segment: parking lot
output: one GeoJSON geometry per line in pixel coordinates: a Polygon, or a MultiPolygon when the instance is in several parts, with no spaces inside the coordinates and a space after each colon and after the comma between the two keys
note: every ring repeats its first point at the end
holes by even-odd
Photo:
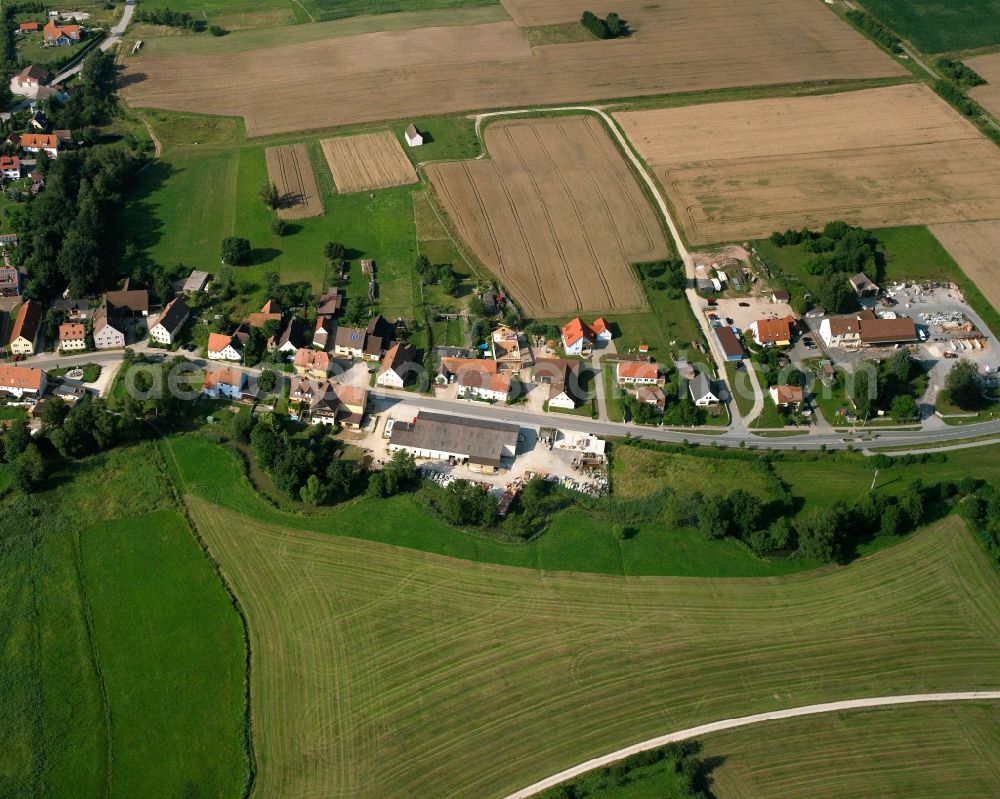
{"type": "Polygon", "coordinates": [[[770,297],[760,296],[754,297],[726,298],[718,299],[715,307],[707,309],[707,313],[714,313],[724,322],[728,319],[732,319],[732,324],[742,331],[748,329],[752,322],[762,319],[770,319],[781,318],[793,313],[790,304],[782,302],[778,303],[771,302],[770,297]]]}

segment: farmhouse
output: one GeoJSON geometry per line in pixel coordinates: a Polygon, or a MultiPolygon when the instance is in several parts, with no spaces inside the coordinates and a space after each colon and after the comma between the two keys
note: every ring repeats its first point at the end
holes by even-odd
{"type": "Polygon", "coordinates": [[[893,344],[908,343],[917,341],[918,337],[915,325],[912,319],[905,317],[899,317],[890,319],[861,319],[861,342],[863,346],[875,346],[887,344],[893,344]]]}
{"type": "Polygon", "coordinates": [[[414,457],[441,460],[453,459],[471,466],[489,470],[496,470],[504,459],[511,459],[516,456],[519,428],[515,425],[485,420],[466,418],[444,414],[421,411],[411,422],[397,421],[393,425],[389,445],[390,451],[402,450],[411,453],[414,457]]]}
{"type": "MultiPolygon", "coordinates": [[[[334,354],[341,357],[362,359],[365,348],[365,330],[361,328],[343,327],[337,327],[334,343],[334,354]]],[[[316,339],[314,334],[314,347],[316,344],[316,339]]]]}
{"type": "Polygon", "coordinates": [[[365,332],[365,341],[363,357],[366,360],[380,360],[392,343],[395,337],[395,328],[382,315],[375,315],[370,321],[365,332]]]}
{"type": "Polygon", "coordinates": [[[804,396],[803,388],[801,386],[785,385],[770,386],[769,393],[771,398],[775,405],[779,407],[797,407],[803,402],[804,396]]]}
{"type": "Polygon", "coordinates": [[[361,428],[368,399],[368,391],[366,387],[346,384],[333,383],[334,392],[339,404],[336,417],[336,421],[343,426],[351,428],[361,428]]]}
{"type": "Polygon", "coordinates": [[[282,315],[278,304],[273,300],[268,300],[262,307],[260,312],[255,312],[248,315],[245,321],[246,326],[257,328],[263,328],[269,321],[281,321],[282,315]]]}
{"type": "Polygon", "coordinates": [[[713,382],[705,373],[698,373],[693,380],[689,381],[688,387],[690,395],[696,406],[703,407],[719,404],[721,400],[718,395],[714,392],[713,382]]]}
{"type": "Polygon", "coordinates": [[[19,157],[15,156],[2,156],[0,159],[0,175],[9,180],[17,180],[21,178],[21,162],[19,157]]]}
{"type": "Polygon", "coordinates": [[[797,320],[791,315],[778,319],[765,319],[755,321],[748,327],[755,342],[760,346],[769,347],[776,346],[785,347],[791,344],[793,331],[797,320]]]}
{"type": "Polygon", "coordinates": [[[17,268],[13,266],[0,265],[0,296],[5,297],[19,296],[20,292],[20,274],[17,268]]]}
{"type": "Polygon", "coordinates": [[[636,385],[646,384],[658,384],[660,368],[658,364],[641,361],[618,361],[616,365],[616,382],[621,385],[627,384],[636,385]]]}
{"type": "Polygon", "coordinates": [[[29,153],[43,153],[51,158],[58,158],[60,143],[58,137],[53,134],[29,133],[25,133],[20,136],[20,140],[19,144],[22,150],[29,153]]]}
{"type": "Polygon", "coordinates": [[[876,297],[879,292],[879,287],[875,284],[862,272],[848,278],[848,281],[855,293],[860,298],[865,298],[876,297]]]}
{"type": "Polygon", "coordinates": [[[303,338],[303,323],[298,319],[292,316],[283,329],[278,335],[270,337],[267,343],[268,351],[282,355],[289,359],[293,358],[295,353],[302,346],[303,338]]]}
{"type": "Polygon", "coordinates": [[[340,311],[343,302],[343,298],[340,294],[338,288],[331,288],[320,297],[316,307],[316,311],[317,317],[333,317],[340,311]]]}
{"type": "Polygon", "coordinates": [[[407,377],[415,371],[416,348],[412,344],[397,343],[387,352],[380,365],[376,379],[376,385],[400,389],[404,387],[407,377]]]}
{"type": "Polygon", "coordinates": [[[149,306],[149,292],[145,289],[133,289],[130,285],[130,280],[126,279],[122,291],[107,292],[105,298],[109,316],[148,316],[149,306]]]}
{"type": "Polygon", "coordinates": [[[319,378],[326,378],[330,371],[331,359],[327,352],[306,348],[302,348],[296,351],[293,360],[293,367],[296,375],[307,375],[319,378]]]}
{"type": "Polygon", "coordinates": [[[716,338],[726,361],[739,361],[746,357],[746,353],[741,340],[731,327],[719,327],[714,329],[716,338]]]}
{"type": "Polygon", "coordinates": [[[231,367],[227,366],[212,370],[206,370],[202,390],[205,395],[214,399],[222,398],[233,399],[239,399],[247,385],[248,379],[245,372],[231,367]]]}
{"type": "Polygon", "coordinates": [[[361,426],[367,404],[367,391],[365,387],[341,384],[325,379],[318,380],[301,377],[292,381],[289,396],[291,400],[300,403],[299,416],[308,416],[310,422],[329,425],[340,424],[349,427],[357,428],[361,426]]]}
{"type": "Polygon", "coordinates": [[[241,361],[243,348],[248,335],[240,329],[231,336],[219,333],[209,333],[207,345],[207,357],[212,360],[241,361]]]}
{"type": "Polygon", "coordinates": [[[539,358],[535,363],[533,371],[533,381],[547,390],[547,400],[549,408],[559,408],[572,410],[576,407],[577,401],[574,391],[579,385],[579,379],[578,374],[579,362],[560,359],[539,358]]]}
{"type": "Polygon", "coordinates": [[[34,300],[29,299],[21,305],[14,323],[9,342],[9,346],[12,354],[18,356],[30,356],[35,354],[40,334],[43,311],[41,304],[34,300]]]}
{"type": "Polygon", "coordinates": [[[86,328],[82,323],[74,322],[60,324],[58,331],[59,343],[59,350],[64,351],[86,350],[86,328]]]}
{"type": "Polygon", "coordinates": [[[122,348],[126,346],[126,328],[119,317],[109,317],[107,303],[95,312],[93,319],[92,330],[95,348],[99,350],[122,348]]]}
{"type": "Polygon", "coordinates": [[[206,290],[209,280],[209,275],[206,271],[193,270],[190,275],[186,280],[183,286],[182,291],[187,294],[199,293],[206,290]]]}
{"type": "Polygon", "coordinates": [[[411,123],[407,127],[404,132],[404,136],[408,146],[412,147],[421,146],[424,141],[422,134],[418,130],[415,125],[411,123]]]}
{"type": "Polygon", "coordinates": [[[43,394],[46,386],[47,378],[46,373],[39,369],[29,367],[0,365],[0,395],[6,395],[18,399],[23,399],[27,397],[37,399],[43,394]]]}
{"type": "Polygon", "coordinates": [[[861,320],[859,315],[831,317],[823,319],[820,325],[820,336],[827,346],[842,348],[858,346],[860,344],[861,320]]]}
{"type": "Polygon", "coordinates": [[[190,310],[182,298],[176,297],[167,304],[158,317],[155,325],[151,327],[149,332],[152,339],[160,344],[173,345],[177,335],[190,316],[190,310]]]}
{"type": "Polygon", "coordinates": [[[596,339],[596,333],[578,317],[573,319],[562,328],[561,338],[564,350],[569,355],[576,355],[589,356],[596,339]]]}
{"type": "Polygon", "coordinates": [[[510,375],[496,372],[496,364],[486,361],[477,361],[473,363],[479,364],[479,368],[462,368],[457,375],[457,397],[462,398],[476,398],[492,401],[507,402],[511,385],[510,375]],[[487,363],[494,368],[487,369],[487,363]]]}
{"type": "Polygon", "coordinates": [[[81,37],[81,27],[78,25],[70,25],[60,26],[54,19],[50,19],[43,29],[43,39],[46,44],[54,46],[67,46],[79,41],[81,37]]]}

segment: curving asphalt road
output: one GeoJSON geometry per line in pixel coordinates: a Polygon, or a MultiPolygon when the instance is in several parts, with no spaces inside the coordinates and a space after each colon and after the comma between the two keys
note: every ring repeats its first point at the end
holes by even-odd
{"type": "Polygon", "coordinates": [[[974,691],[945,693],[874,697],[811,705],[723,720],[665,734],[590,760],[558,773],[509,795],[505,799],[525,799],[597,768],[604,767],[637,753],[660,747],[670,743],[699,737],[710,733],[757,724],[762,722],[855,709],[884,707],[920,703],[986,700],[1000,700],[1000,691],[974,691]]]}
{"type": "MultiPolygon", "coordinates": [[[[122,16],[117,24],[111,28],[109,35],[99,46],[100,50],[107,51],[116,45],[121,39],[131,20],[135,7],[135,3],[125,3],[122,16]]],[[[82,68],[82,58],[74,65],[60,73],[53,79],[52,83],[61,83],[79,72],[82,68]]]]}

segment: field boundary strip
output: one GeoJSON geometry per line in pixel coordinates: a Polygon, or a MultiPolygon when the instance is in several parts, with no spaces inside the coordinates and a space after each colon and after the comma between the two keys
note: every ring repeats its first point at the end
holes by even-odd
{"type": "Polygon", "coordinates": [[[712,722],[662,735],[587,761],[558,773],[507,796],[505,799],[527,799],[541,792],[598,768],[604,767],[636,754],[677,742],[700,737],[707,734],[754,725],[765,722],[857,709],[876,708],[923,703],[1000,700],[1000,691],[972,691],[966,692],[919,694],[864,698],[809,705],[712,722]]]}

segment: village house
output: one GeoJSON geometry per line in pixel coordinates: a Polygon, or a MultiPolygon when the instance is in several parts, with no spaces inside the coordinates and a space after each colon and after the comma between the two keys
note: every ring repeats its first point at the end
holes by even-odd
{"type": "Polygon", "coordinates": [[[46,44],[52,46],[68,46],[81,40],[81,26],[77,25],[59,25],[56,20],[50,19],[43,29],[43,39],[46,44]]]}
{"type": "Polygon", "coordinates": [[[409,376],[416,372],[417,366],[415,362],[416,356],[416,349],[412,344],[397,343],[388,350],[379,367],[376,378],[376,385],[392,388],[403,389],[409,376]]]}
{"type": "Polygon", "coordinates": [[[47,382],[46,372],[36,368],[13,365],[0,365],[0,395],[5,395],[17,399],[39,399],[44,392],[47,382]]]}
{"type": "Polygon", "coordinates": [[[863,273],[859,273],[848,278],[849,283],[857,296],[862,299],[876,297],[881,289],[874,283],[863,273]]]}
{"type": "Polygon", "coordinates": [[[155,324],[149,329],[150,338],[159,343],[168,346],[173,344],[177,335],[190,316],[190,310],[181,297],[176,297],[167,304],[157,318],[155,324]]]}
{"type": "Polygon", "coordinates": [[[320,297],[316,307],[316,311],[317,317],[333,317],[339,312],[342,306],[343,298],[340,294],[338,288],[335,287],[328,290],[320,297]]]}
{"type": "Polygon", "coordinates": [[[17,180],[21,178],[21,159],[17,156],[0,156],[0,175],[7,180],[17,180]]]}
{"type": "Polygon", "coordinates": [[[43,153],[53,159],[58,157],[60,143],[58,137],[53,134],[31,133],[26,133],[20,136],[19,146],[23,151],[36,154],[43,153]]]}
{"type": "Polygon", "coordinates": [[[315,348],[328,351],[334,340],[334,335],[337,328],[336,324],[331,316],[321,316],[317,318],[315,327],[312,338],[312,346],[315,348]]]}
{"type": "Polygon", "coordinates": [[[557,408],[569,410],[575,409],[577,405],[575,390],[579,388],[579,362],[552,358],[538,358],[534,364],[532,380],[544,390],[547,403],[549,408],[557,408]]]}
{"type": "Polygon", "coordinates": [[[491,337],[492,354],[500,370],[516,375],[531,363],[531,354],[523,335],[517,331],[507,326],[501,326],[492,332],[491,337]]]}
{"type": "Polygon", "coordinates": [[[820,323],[820,336],[827,347],[847,348],[860,345],[861,320],[859,315],[824,318],[820,323]]]}
{"type": "Polygon", "coordinates": [[[337,411],[336,421],[343,426],[356,429],[362,426],[368,399],[368,388],[361,386],[333,383],[335,394],[340,406],[337,411]]]}
{"type": "Polygon", "coordinates": [[[60,325],[58,329],[59,343],[59,349],[64,352],[85,350],[87,346],[86,343],[86,329],[83,323],[75,322],[68,322],[60,325]]]}
{"type": "Polygon", "coordinates": [[[894,318],[861,319],[861,345],[866,346],[879,346],[893,344],[904,344],[918,341],[918,336],[915,324],[912,319],[905,317],[898,317],[894,318]]]}
{"type": "Polygon", "coordinates": [[[331,363],[330,355],[326,352],[307,348],[301,348],[294,353],[293,366],[295,374],[312,376],[324,380],[329,374],[331,363]]]}
{"type": "Polygon", "coordinates": [[[213,370],[206,370],[202,390],[205,395],[214,399],[222,398],[239,400],[247,386],[248,380],[246,373],[232,367],[226,366],[213,370]]]}
{"type": "Polygon", "coordinates": [[[755,321],[749,326],[749,330],[754,340],[759,346],[770,347],[776,346],[786,347],[791,345],[796,321],[795,317],[789,316],[777,319],[764,319],[755,321]]]}
{"type": "Polygon", "coordinates": [[[238,362],[242,360],[243,349],[249,336],[244,330],[238,329],[234,334],[228,335],[220,333],[209,333],[207,347],[207,357],[212,360],[217,360],[238,362]]]}
{"type": "Polygon", "coordinates": [[[46,133],[50,132],[50,123],[42,110],[35,110],[28,121],[28,127],[37,132],[46,133]]]}
{"type": "Polygon", "coordinates": [[[597,342],[607,343],[613,339],[613,333],[607,321],[602,318],[597,318],[590,327],[594,335],[597,342]]]}
{"type": "Polygon", "coordinates": [[[38,346],[43,315],[43,309],[39,302],[29,299],[22,304],[16,316],[9,341],[10,350],[13,355],[25,357],[34,355],[38,346]]]}
{"type": "Polygon", "coordinates": [[[23,89],[32,92],[49,83],[53,77],[51,73],[42,67],[37,65],[32,64],[24,68],[17,76],[14,81],[17,88],[23,89]]]}
{"type": "Polygon", "coordinates": [[[395,327],[391,324],[382,315],[377,315],[370,320],[365,332],[365,339],[363,359],[373,361],[380,361],[395,339],[395,327]]]}
{"type": "Polygon", "coordinates": [[[657,413],[662,415],[665,410],[666,400],[666,396],[663,388],[658,385],[642,385],[637,388],[636,394],[636,398],[638,402],[652,406],[657,413]]]}
{"type": "Polygon", "coordinates": [[[50,310],[60,315],[68,321],[84,321],[90,317],[91,313],[91,304],[89,300],[84,298],[76,298],[70,297],[68,295],[54,301],[50,305],[50,310]]]}
{"type": "Polygon", "coordinates": [[[777,289],[772,292],[771,298],[773,303],[786,303],[790,301],[790,296],[788,292],[784,290],[777,289]]]}
{"type": "Polygon", "coordinates": [[[290,360],[294,358],[294,354],[302,346],[303,336],[303,323],[298,319],[292,316],[279,334],[270,338],[267,343],[268,351],[281,355],[290,360]]]}
{"type": "Polygon", "coordinates": [[[120,317],[109,317],[107,303],[96,311],[93,318],[92,331],[95,349],[102,350],[124,348],[126,344],[126,327],[120,317]]]}
{"type": "Polygon", "coordinates": [[[690,395],[696,406],[701,407],[706,407],[719,404],[721,400],[718,395],[714,390],[713,382],[705,373],[698,373],[693,380],[689,381],[688,386],[690,395]]]}
{"type": "Polygon", "coordinates": [[[249,327],[262,328],[269,322],[274,321],[280,322],[282,318],[282,314],[278,305],[274,300],[270,300],[264,304],[259,312],[250,313],[245,320],[244,324],[249,327]]]}
{"type": "Polygon", "coordinates": [[[368,391],[366,387],[336,383],[327,379],[310,379],[306,376],[293,379],[288,398],[299,405],[298,413],[290,411],[299,418],[306,417],[311,423],[330,425],[339,424],[346,427],[358,428],[362,425],[367,404],[368,391]]]}
{"type": "Polygon", "coordinates": [[[561,339],[564,350],[567,355],[578,355],[587,357],[591,354],[596,338],[595,332],[578,317],[573,319],[562,328],[561,339]]]}
{"type": "Polygon", "coordinates": [[[15,266],[8,266],[0,264],[0,296],[5,297],[12,297],[20,295],[20,272],[15,266]]]}
{"type": "Polygon", "coordinates": [[[777,407],[798,408],[805,398],[802,386],[784,385],[776,385],[769,388],[769,393],[772,400],[777,407]]]}
{"type": "MultiPolygon", "coordinates": [[[[467,368],[460,370],[456,377],[457,393],[458,398],[476,398],[490,401],[507,402],[511,387],[511,379],[509,375],[496,372],[494,363],[494,369],[478,368],[467,368]]],[[[489,362],[480,361],[476,363],[484,365],[489,362]]]]}
{"type": "MultiPolygon", "coordinates": [[[[365,330],[361,328],[345,327],[337,327],[334,341],[334,354],[339,357],[357,359],[363,358],[365,345],[365,330]]],[[[316,339],[314,333],[314,347],[316,344],[316,339]]]]}
{"type": "Polygon", "coordinates": [[[660,379],[659,375],[660,369],[659,364],[642,361],[617,361],[616,366],[616,382],[620,385],[645,385],[657,384],[660,379]]]}
{"type": "Polygon", "coordinates": [[[421,146],[424,141],[422,134],[418,130],[415,125],[411,123],[406,128],[404,132],[404,136],[408,146],[412,147],[421,146]]]}
{"type": "Polygon", "coordinates": [[[122,290],[109,292],[105,296],[105,303],[108,309],[109,316],[132,317],[147,317],[149,310],[149,292],[145,289],[136,289],[131,287],[130,280],[126,279],[122,290]]]}
{"type": "Polygon", "coordinates": [[[38,32],[41,29],[37,21],[27,21],[19,24],[18,33],[23,34],[38,32]]]}

